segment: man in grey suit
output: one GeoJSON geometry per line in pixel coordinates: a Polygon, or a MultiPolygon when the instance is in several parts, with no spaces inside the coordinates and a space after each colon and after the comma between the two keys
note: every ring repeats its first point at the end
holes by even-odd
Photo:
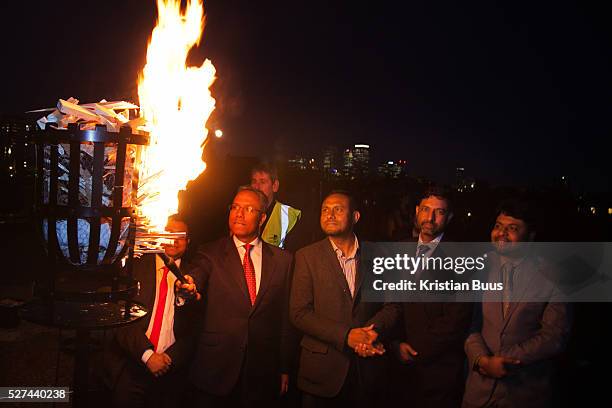
{"type": "Polygon", "coordinates": [[[540,258],[531,253],[526,242],[533,240],[535,232],[529,206],[524,200],[508,200],[501,205],[490,237],[496,251],[489,256],[488,282],[503,282],[504,289],[498,292],[490,291],[484,292],[482,305],[476,308],[472,331],[465,343],[465,350],[468,357],[469,371],[462,407],[545,407],[551,405],[553,392],[554,357],[558,356],[565,348],[571,324],[569,305],[555,300],[559,298],[559,293],[554,284],[545,276],[550,276],[549,266],[540,258]]]}
{"type": "Polygon", "coordinates": [[[398,311],[395,305],[361,302],[361,284],[364,276],[360,269],[359,242],[352,229],[360,217],[353,199],[347,192],[336,191],[329,194],[324,200],[321,207],[320,224],[327,238],[297,251],[290,300],[290,320],[303,334],[297,386],[304,392],[303,407],[342,406],[374,406],[382,388],[385,368],[384,349],[377,341],[395,322],[398,311]]]}

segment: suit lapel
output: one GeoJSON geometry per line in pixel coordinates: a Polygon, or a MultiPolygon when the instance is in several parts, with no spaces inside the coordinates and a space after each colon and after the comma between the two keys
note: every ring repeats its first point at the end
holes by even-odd
{"type": "Polygon", "coordinates": [[[261,279],[260,283],[259,290],[256,297],[255,302],[252,308],[251,313],[252,314],[261,302],[263,297],[269,286],[271,280],[274,273],[274,268],[273,255],[271,250],[266,243],[262,241],[262,258],[261,279]]]}
{"type": "Polygon", "coordinates": [[[240,291],[245,302],[251,307],[249,294],[242,264],[238,251],[232,238],[230,237],[226,244],[224,266],[225,271],[231,281],[230,285],[236,287],[240,291]]]}
{"type": "Polygon", "coordinates": [[[358,299],[358,294],[360,293],[360,289],[364,279],[363,280],[363,275],[361,265],[361,256],[360,254],[361,250],[359,250],[356,256],[356,265],[355,288],[355,292],[353,297],[354,305],[354,306],[359,302],[355,302],[356,299],[358,299]]]}
{"type": "Polygon", "coordinates": [[[502,328],[502,332],[504,331],[508,324],[514,312],[518,307],[521,303],[524,296],[527,290],[531,287],[531,283],[536,273],[537,266],[532,263],[531,259],[526,259],[522,262],[516,268],[514,277],[515,287],[517,282],[522,284],[519,286],[517,294],[512,296],[512,302],[510,303],[510,307],[502,328]],[[528,273],[529,275],[525,278],[524,283],[520,282],[520,278],[517,278],[516,273],[528,273]]]}
{"type": "MultiPolygon", "coordinates": [[[[323,255],[327,258],[325,263],[328,268],[328,275],[335,281],[340,285],[344,292],[352,302],[353,299],[345,276],[329,238],[325,238],[323,244],[324,248],[323,255]]],[[[355,290],[355,294],[357,294],[357,290],[355,290]]]]}
{"type": "MultiPolygon", "coordinates": [[[[492,311],[495,322],[503,329],[504,323],[503,312],[502,291],[486,291],[483,295],[483,308],[485,304],[492,311]]],[[[498,255],[494,252],[491,252],[488,258],[490,263],[488,266],[487,282],[492,283],[500,282],[500,278],[501,262],[498,255]]]]}

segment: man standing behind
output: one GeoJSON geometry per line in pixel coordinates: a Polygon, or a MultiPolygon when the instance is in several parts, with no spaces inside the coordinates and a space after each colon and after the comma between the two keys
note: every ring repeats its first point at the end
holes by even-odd
{"type": "Polygon", "coordinates": [[[182,311],[191,307],[199,307],[199,336],[196,341],[196,351],[190,372],[190,379],[197,389],[196,400],[197,406],[214,407],[256,407],[274,404],[279,396],[287,391],[289,366],[292,357],[289,342],[288,302],[292,256],[287,252],[261,241],[258,231],[265,220],[266,198],[261,192],[250,187],[241,187],[230,206],[228,223],[231,236],[222,238],[203,247],[198,254],[186,276],[187,284],[177,284],[180,298],[198,299],[178,309],[182,311]]]}
{"type": "Polygon", "coordinates": [[[297,226],[302,215],[300,210],[277,201],[275,197],[280,185],[276,169],[272,166],[266,163],[260,163],[251,170],[251,187],[263,192],[267,199],[266,212],[266,218],[262,227],[262,231],[261,238],[267,243],[284,249],[288,249],[294,252],[306,243],[301,241],[305,239],[303,231],[300,231],[297,226]]]}
{"type": "MultiPolygon", "coordinates": [[[[399,393],[399,397],[412,407],[434,407],[439,408],[460,406],[464,386],[463,375],[464,360],[463,343],[469,330],[472,314],[472,303],[428,302],[401,303],[403,319],[399,345],[396,350],[401,366],[396,368],[397,374],[393,380],[396,385],[393,391],[399,393]]],[[[444,238],[447,227],[453,216],[452,206],[447,191],[433,186],[425,192],[416,207],[415,225],[418,235],[416,257],[445,257],[441,243],[444,238]]],[[[455,272],[441,270],[417,271],[419,279],[430,279],[451,280],[455,272]]]]}
{"type": "Polygon", "coordinates": [[[377,402],[374,398],[384,380],[385,363],[380,355],[384,353],[382,345],[376,342],[379,336],[393,325],[397,314],[396,306],[361,302],[361,284],[363,277],[360,268],[359,242],[353,231],[354,225],[358,222],[360,215],[351,196],[345,192],[332,192],[324,200],[321,207],[320,224],[327,238],[297,251],[290,302],[290,315],[292,323],[304,334],[301,344],[301,354],[297,386],[304,392],[303,407],[342,406],[375,406],[377,402]],[[368,360],[357,357],[356,350],[362,356],[370,356],[368,360]]]}
{"type": "Polygon", "coordinates": [[[489,291],[483,295],[483,303],[476,308],[472,332],[464,344],[470,368],[463,403],[463,407],[549,407],[552,401],[552,379],[554,372],[554,358],[563,351],[567,342],[571,323],[569,305],[555,301],[559,295],[557,287],[545,277],[550,275],[549,266],[540,258],[532,254],[525,242],[532,241],[535,235],[533,221],[528,204],[521,200],[509,200],[500,205],[491,235],[495,250],[489,257],[489,282],[502,282],[504,287],[502,293],[489,291]]]}
{"type": "MultiPolygon", "coordinates": [[[[188,337],[190,322],[185,316],[175,315],[174,286],[176,278],[164,264],[160,257],[153,255],[146,255],[135,261],[133,275],[140,284],[140,290],[134,300],[146,306],[149,311],[148,316],[135,323],[117,330],[109,348],[104,355],[104,381],[112,391],[112,404],[116,407],[169,407],[178,405],[185,376],[183,372],[186,365],[190,347],[188,337]]],[[[173,245],[164,245],[165,253],[183,268],[187,266],[183,259],[188,243],[187,238],[176,238],[173,245]]],[[[177,215],[169,216],[166,228],[168,232],[188,232],[187,225],[177,215]]]]}

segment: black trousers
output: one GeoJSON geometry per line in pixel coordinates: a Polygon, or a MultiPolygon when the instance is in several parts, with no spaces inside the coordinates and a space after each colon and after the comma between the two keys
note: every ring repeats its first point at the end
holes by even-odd
{"type": "Polygon", "coordinates": [[[181,399],[186,388],[186,379],[184,370],[171,371],[161,377],[157,378],[152,375],[144,365],[136,364],[130,361],[124,368],[119,377],[111,398],[112,406],[119,408],[172,408],[181,406],[181,399]]]}
{"type": "MultiPolygon", "coordinates": [[[[215,408],[251,408],[268,407],[272,408],[281,406],[281,400],[278,395],[267,398],[262,398],[254,399],[250,397],[249,386],[245,373],[245,362],[243,361],[238,381],[228,395],[220,396],[210,394],[198,389],[192,390],[192,399],[196,404],[197,407],[215,408]]],[[[279,373],[278,384],[280,393],[280,375],[279,373]]]]}
{"type": "Polygon", "coordinates": [[[362,408],[380,406],[382,402],[382,396],[379,389],[374,389],[366,385],[363,380],[363,377],[359,370],[359,366],[356,355],[351,361],[345,382],[337,396],[329,398],[318,396],[304,392],[302,400],[302,408],[332,408],[341,407],[362,408]]]}

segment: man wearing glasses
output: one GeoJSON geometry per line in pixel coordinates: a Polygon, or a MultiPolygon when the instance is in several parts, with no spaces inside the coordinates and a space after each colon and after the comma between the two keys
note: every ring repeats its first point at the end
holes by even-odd
{"type": "Polygon", "coordinates": [[[292,358],[289,339],[288,302],[290,272],[292,257],[289,253],[262,241],[259,237],[260,229],[265,220],[266,199],[264,194],[250,187],[241,187],[229,207],[228,225],[231,235],[206,245],[199,251],[192,268],[187,271],[187,284],[177,284],[179,298],[190,300],[181,309],[200,308],[196,350],[189,376],[196,389],[196,401],[199,406],[235,406],[246,407],[273,404],[278,397],[287,391],[289,364],[292,358]]]}

